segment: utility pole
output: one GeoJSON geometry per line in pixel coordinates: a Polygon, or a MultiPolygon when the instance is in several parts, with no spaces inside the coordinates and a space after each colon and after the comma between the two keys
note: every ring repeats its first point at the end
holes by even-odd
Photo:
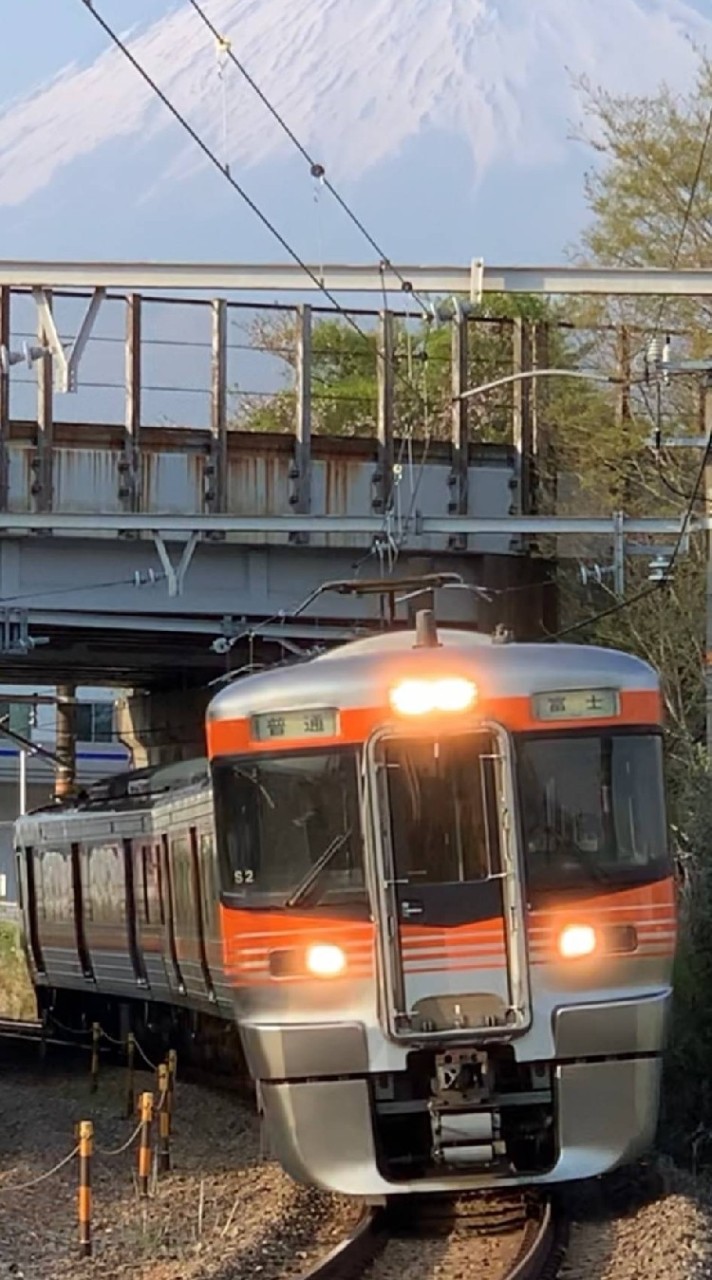
{"type": "Polygon", "coordinates": [[[58,759],[55,783],[55,798],[64,799],[71,795],[75,788],[76,778],[76,689],[74,685],[62,684],[57,687],[56,722],[56,754],[58,759]]]}

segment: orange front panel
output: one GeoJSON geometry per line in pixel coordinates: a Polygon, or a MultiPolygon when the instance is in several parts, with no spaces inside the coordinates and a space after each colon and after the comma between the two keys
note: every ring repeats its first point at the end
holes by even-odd
{"type": "MultiPolygon", "coordinates": [[[[636,929],[638,948],[630,955],[648,958],[653,956],[672,957],[676,941],[676,908],[674,880],[670,878],[649,885],[562,901],[548,907],[532,911],[528,919],[529,954],[532,964],[550,964],[562,962],[558,947],[558,940],[562,930],[569,925],[589,925],[598,930],[617,925],[631,925],[636,929]]],[[[565,963],[575,964],[576,960],[565,963]]]]}
{"type": "MultiPolygon", "coordinates": [[[[305,981],[306,976],[272,977],[268,962],[271,952],[297,950],[319,943],[335,943],[346,952],[347,964],[342,980],[374,978],[375,932],[374,923],[271,911],[221,907],[224,970],[234,986],[305,981]]],[[[554,964],[576,965],[576,960],[563,961],[557,948],[561,930],[568,924],[589,924],[598,929],[617,924],[634,925],[639,945],[629,959],[673,956],[676,938],[675,890],[672,878],[649,885],[574,899],[528,913],[527,922],[530,961],[533,965],[554,964]]],[[[504,929],[502,921],[492,919],[460,926],[437,928],[402,925],[404,971],[411,974],[476,971],[504,967],[504,929]]]]}
{"type": "MultiPolygon", "coordinates": [[[[405,729],[412,730],[422,726],[424,732],[432,732],[438,724],[454,728],[459,723],[465,728],[475,727],[479,721],[494,721],[515,732],[557,732],[596,728],[604,729],[625,725],[659,725],[662,718],[662,707],[659,693],[623,690],[620,697],[620,715],[610,718],[543,721],[533,717],[531,697],[480,697],[476,717],[456,713],[405,717],[399,722],[405,729]]],[[[210,758],[226,755],[260,754],[277,750],[324,749],[339,745],[363,743],[376,728],[394,724],[393,714],[387,707],[373,707],[344,709],[340,711],[340,732],[338,736],[270,741],[257,741],[250,736],[250,719],[216,720],[207,722],[207,745],[210,758]]]]}
{"type": "Polygon", "coordinates": [[[317,944],[337,944],[347,954],[347,966],[343,978],[370,977],[373,972],[373,954],[375,927],[370,921],[354,921],[322,916],[318,918],[296,912],[227,908],[222,904],[220,910],[224,968],[229,981],[236,986],[252,986],[268,982],[282,983],[307,980],[308,974],[275,978],[270,972],[269,958],[272,952],[298,950],[317,944]]]}

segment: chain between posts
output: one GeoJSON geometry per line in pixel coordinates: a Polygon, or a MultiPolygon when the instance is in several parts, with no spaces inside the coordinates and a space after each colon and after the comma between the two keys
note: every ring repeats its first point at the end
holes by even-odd
{"type": "MultiPolygon", "coordinates": [[[[158,1114],[160,1144],[156,1153],[158,1169],[163,1173],[170,1171],[170,1139],[177,1060],[175,1051],[171,1051],[166,1062],[162,1063],[157,1070],[159,1089],[158,1100],[154,1103],[154,1094],[146,1091],[141,1094],[139,1106],[140,1120],[125,1141],[115,1148],[105,1149],[95,1147],[94,1123],[85,1119],[75,1126],[77,1141],[71,1150],[54,1165],[35,1177],[13,1185],[0,1185],[0,1195],[24,1192],[34,1189],[62,1170],[77,1156],[79,1173],[77,1203],[80,1254],[84,1257],[92,1257],[92,1160],[95,1155],[105,1158],[115,1158],[127,1152],[139,1138],[138,1157],[138,1172],[139,1192],[142,1199],[148,1198],[152,1164],[152,1131],[154,1118],[158,1114]]],[[[98,1023],[92,1026],[92,1090],[96,1088],[95,1057],[102,1032],[98,1023]]],[[[127,1041],[129,1053],[136,1039],[130,1034],[127,1041]]]]}

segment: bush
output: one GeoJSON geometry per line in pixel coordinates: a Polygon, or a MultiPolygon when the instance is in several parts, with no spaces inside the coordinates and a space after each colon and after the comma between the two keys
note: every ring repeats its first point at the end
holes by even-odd
{"type": "Polygon", "coordinates": [[[21,943],[19,925],[2,922],[0,926],[0,1015],[13,1018],[30,1019],[36,1017],[37,1009],[34,993],[27,968],[21,943]]]}
{"type": "Polygon", "coordinates": [[[679,847],[679,937],[674,973],[674,997],[665,1066],[661,1124],[661,1141],[675,1157],[688,1159],[698,1153],[703,1162],[712,1156],[712,914],[712,767],[705,751],[695,747],[684,769],[671,770],[669,797],[672,823],[679,847]],[[710,1144],[706,1151],[708,1133],[710,1144]]]}

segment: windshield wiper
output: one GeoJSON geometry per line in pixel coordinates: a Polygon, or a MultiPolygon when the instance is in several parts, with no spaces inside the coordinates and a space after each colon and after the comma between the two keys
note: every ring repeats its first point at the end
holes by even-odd
{"type": "Polygon", "coordinates": [[[333,859],[351,837],[352,831],[349,827],[347,830],[334,838],[310,869],[306,876],[301,880],[293,892],[283,903],[284,908],[292,908],[299,905],[308,897],[310,892],[333,859]]]}

